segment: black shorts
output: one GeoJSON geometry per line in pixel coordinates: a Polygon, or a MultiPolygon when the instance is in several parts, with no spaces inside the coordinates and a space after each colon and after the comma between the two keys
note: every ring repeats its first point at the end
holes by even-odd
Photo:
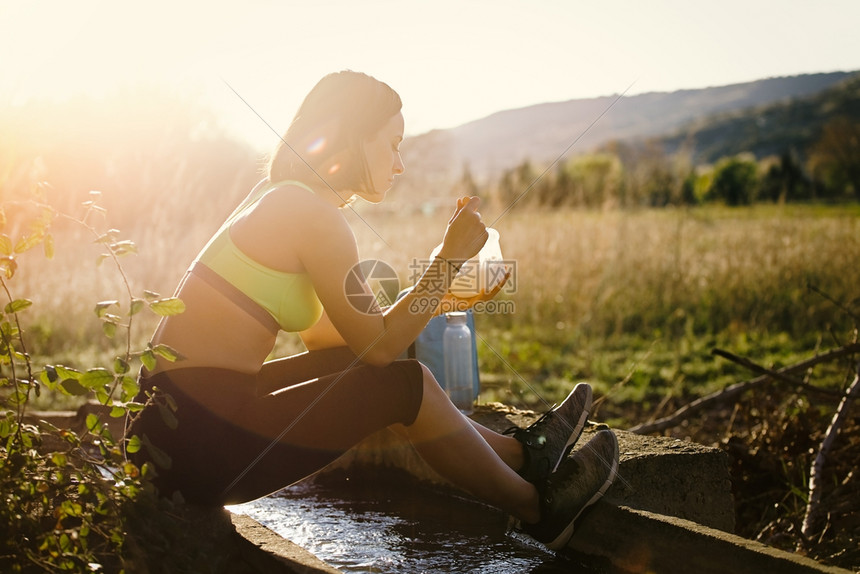
{"type": "MultiPolygon", "coordinates": [[[[146,439],[170,457],[171,468],[156,468],[158,475],[154,482],[165,497],[178,490],[188,502],[207,505],[235,504],[265,496],[315,473],[372,433],[397,423],[409,425],[415,420],[423,397],[423,374],[421,364],[414,360],[399,360],[380,368],[357,362],[353,353],[344,347],[308,353],[265,363],[259,375],[249,375],[218,368],[181,368],[141,378],[142,393],[156,387],[171,395],[178,406],[176,429],[166,424],[158,408],[146,408],[133,424],[130,432],[146,439]]],[[[157,461],[145,447],[131,457],[138,464],[157,461]]]]}

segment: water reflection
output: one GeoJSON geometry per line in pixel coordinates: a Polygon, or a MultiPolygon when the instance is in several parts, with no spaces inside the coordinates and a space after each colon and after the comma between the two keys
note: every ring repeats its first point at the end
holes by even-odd
{"type": "Polygon", "coordinates": [[[549,574],[565,572],[596,573],[595,567],[576,557],[556,555],[524,536],[507,533],[507,515],[469,499],[433,489],[413,481],[374,479],[351,480],[344,476],[293,485],[273,496],[250,503],[230,507],[231,511],[248,515],[284,537],[303,547],[324,561],[345,572],[400,574],[437,572],[516,574],[534,573],[549,574]]]}

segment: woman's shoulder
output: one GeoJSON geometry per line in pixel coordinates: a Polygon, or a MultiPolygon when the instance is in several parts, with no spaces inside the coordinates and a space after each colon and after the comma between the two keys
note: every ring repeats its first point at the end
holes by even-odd
{"type": "Polygon", "coordinates": [[[269,186],[248,213],[248,217],[261,225],[282,225],[287,222],[292,229],[313,229],[320,226],[330,229],[343,226],[348,228],[348,224],[340,209],[315,193],[308,185],[298,181],[284,181],[269,186]]]}

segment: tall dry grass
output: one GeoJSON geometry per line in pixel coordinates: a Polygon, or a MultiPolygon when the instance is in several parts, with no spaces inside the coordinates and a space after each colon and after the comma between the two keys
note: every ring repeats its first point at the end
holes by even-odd
{"type": "MultiPolygon", "coordinates": [[[[644,407],[658,396],[699,394],[740,379],[748,373],[710,357],[712,347],[722,345],[766,363],[783,364],[850,336],[855,321],[833,301],[856,308],[860,278],[860,211],[856,206],[829,207],[797,205],[730,209],[714,206],[686,210],[596,211],[512,211],[501,215],[489,205],[483,219],[500,230],[503,254],[516,265],[512,292],[501,295],[516,304],[514,314],[483,314],[476,317],[481,365],[488,390],[485,399],[538,407],[562,398],[573,380],[588,379],[604,394],[626,379],[626,388],[615,392],[615,399],[640,401],[644,407]]],[[[413,256],[424,257],[441,238],[450,213],[444,209],[432,215],[407,215],[381,208],[368,208],[353,220],[363,257],[383,259],[399,270],[405,284],[413,256]]]]}
{"type": "MultiPolygon", "coordinates": [[[[703,335],[734,328],[784,332],[799,337],[824,328],[834,319],[834,304],[809,289],[810,284],[840,301],[849,302],[860,296],[860,211],[855,207],[763,206],[743,209],[712,207],[631,211],[586,211],[572,210],[508,212],[492,224],[500,231],[504,256],[515,263],[515,276],[509,296],[517,305],[513,316],[486,316],[483,320],[494,326],[510,328],[527,325],[554,329],[584,337],[606,337],[622,334],[670,333],[679,327],[703,335]]],[[[363,256],[384,259],[399,269],[407,268],[412,257],[424,257],[441,238],[449,212],[401,217],[397,213],[373,214],[369,210],[355,222],[363,256]]],[[[497,216],[489,212],[483,218],[490,224],[497,216]]]]}

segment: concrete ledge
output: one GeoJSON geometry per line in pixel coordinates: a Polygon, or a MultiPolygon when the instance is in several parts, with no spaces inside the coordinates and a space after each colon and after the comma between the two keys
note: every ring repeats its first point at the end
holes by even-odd
{"type": "Polygon", "coordinates": [[[586,555],[603,557],[615,567],[629,573],[680,573],[695,572],[699,574],[761,574],[765,573],[796,574],[852,574],[846,570],[825,566],[803,556],[778,550],[760,543],[681,519],[615,505],[605,499],[600,501],[581,519],[569,548],[586,555]]]}
{"type": "MultiPolygon", "coordinates": [[[[734,530],[734,506],[728,469],[728,456],[718,449],[682,441],[642,436],[623,431],[615,431],[619,441],[620,455],[619,477],[606,496],[618,504],[643,510],[682,518],[730,532],[734,530]]],[[[321,472],[325,473],[337,469],[353,473],[370,472],[375,468],[395,467],[406,471],[420,480],[441,485],[452,486],[425,463],[409,443],[391,431],[382,431],[369,437],[321,472]]],[[[539,417],[536,413],[517,409],[498,404],[480,406],[471,418],[487,427],[500,432],[512,426],[525,427],[539,417]]],[[[575,449],[587,441],[595,429],[587,427],[575,449]]]]}
{"type": "Polygon", "coordinates": [[[246,515],[231,514],[231,519],[239,539],[239,550],[244,560],[258,572],[276,574],[339,574],[341,571],[325,563],[312,554],[301,547],[282,537],[246,515]]]}

